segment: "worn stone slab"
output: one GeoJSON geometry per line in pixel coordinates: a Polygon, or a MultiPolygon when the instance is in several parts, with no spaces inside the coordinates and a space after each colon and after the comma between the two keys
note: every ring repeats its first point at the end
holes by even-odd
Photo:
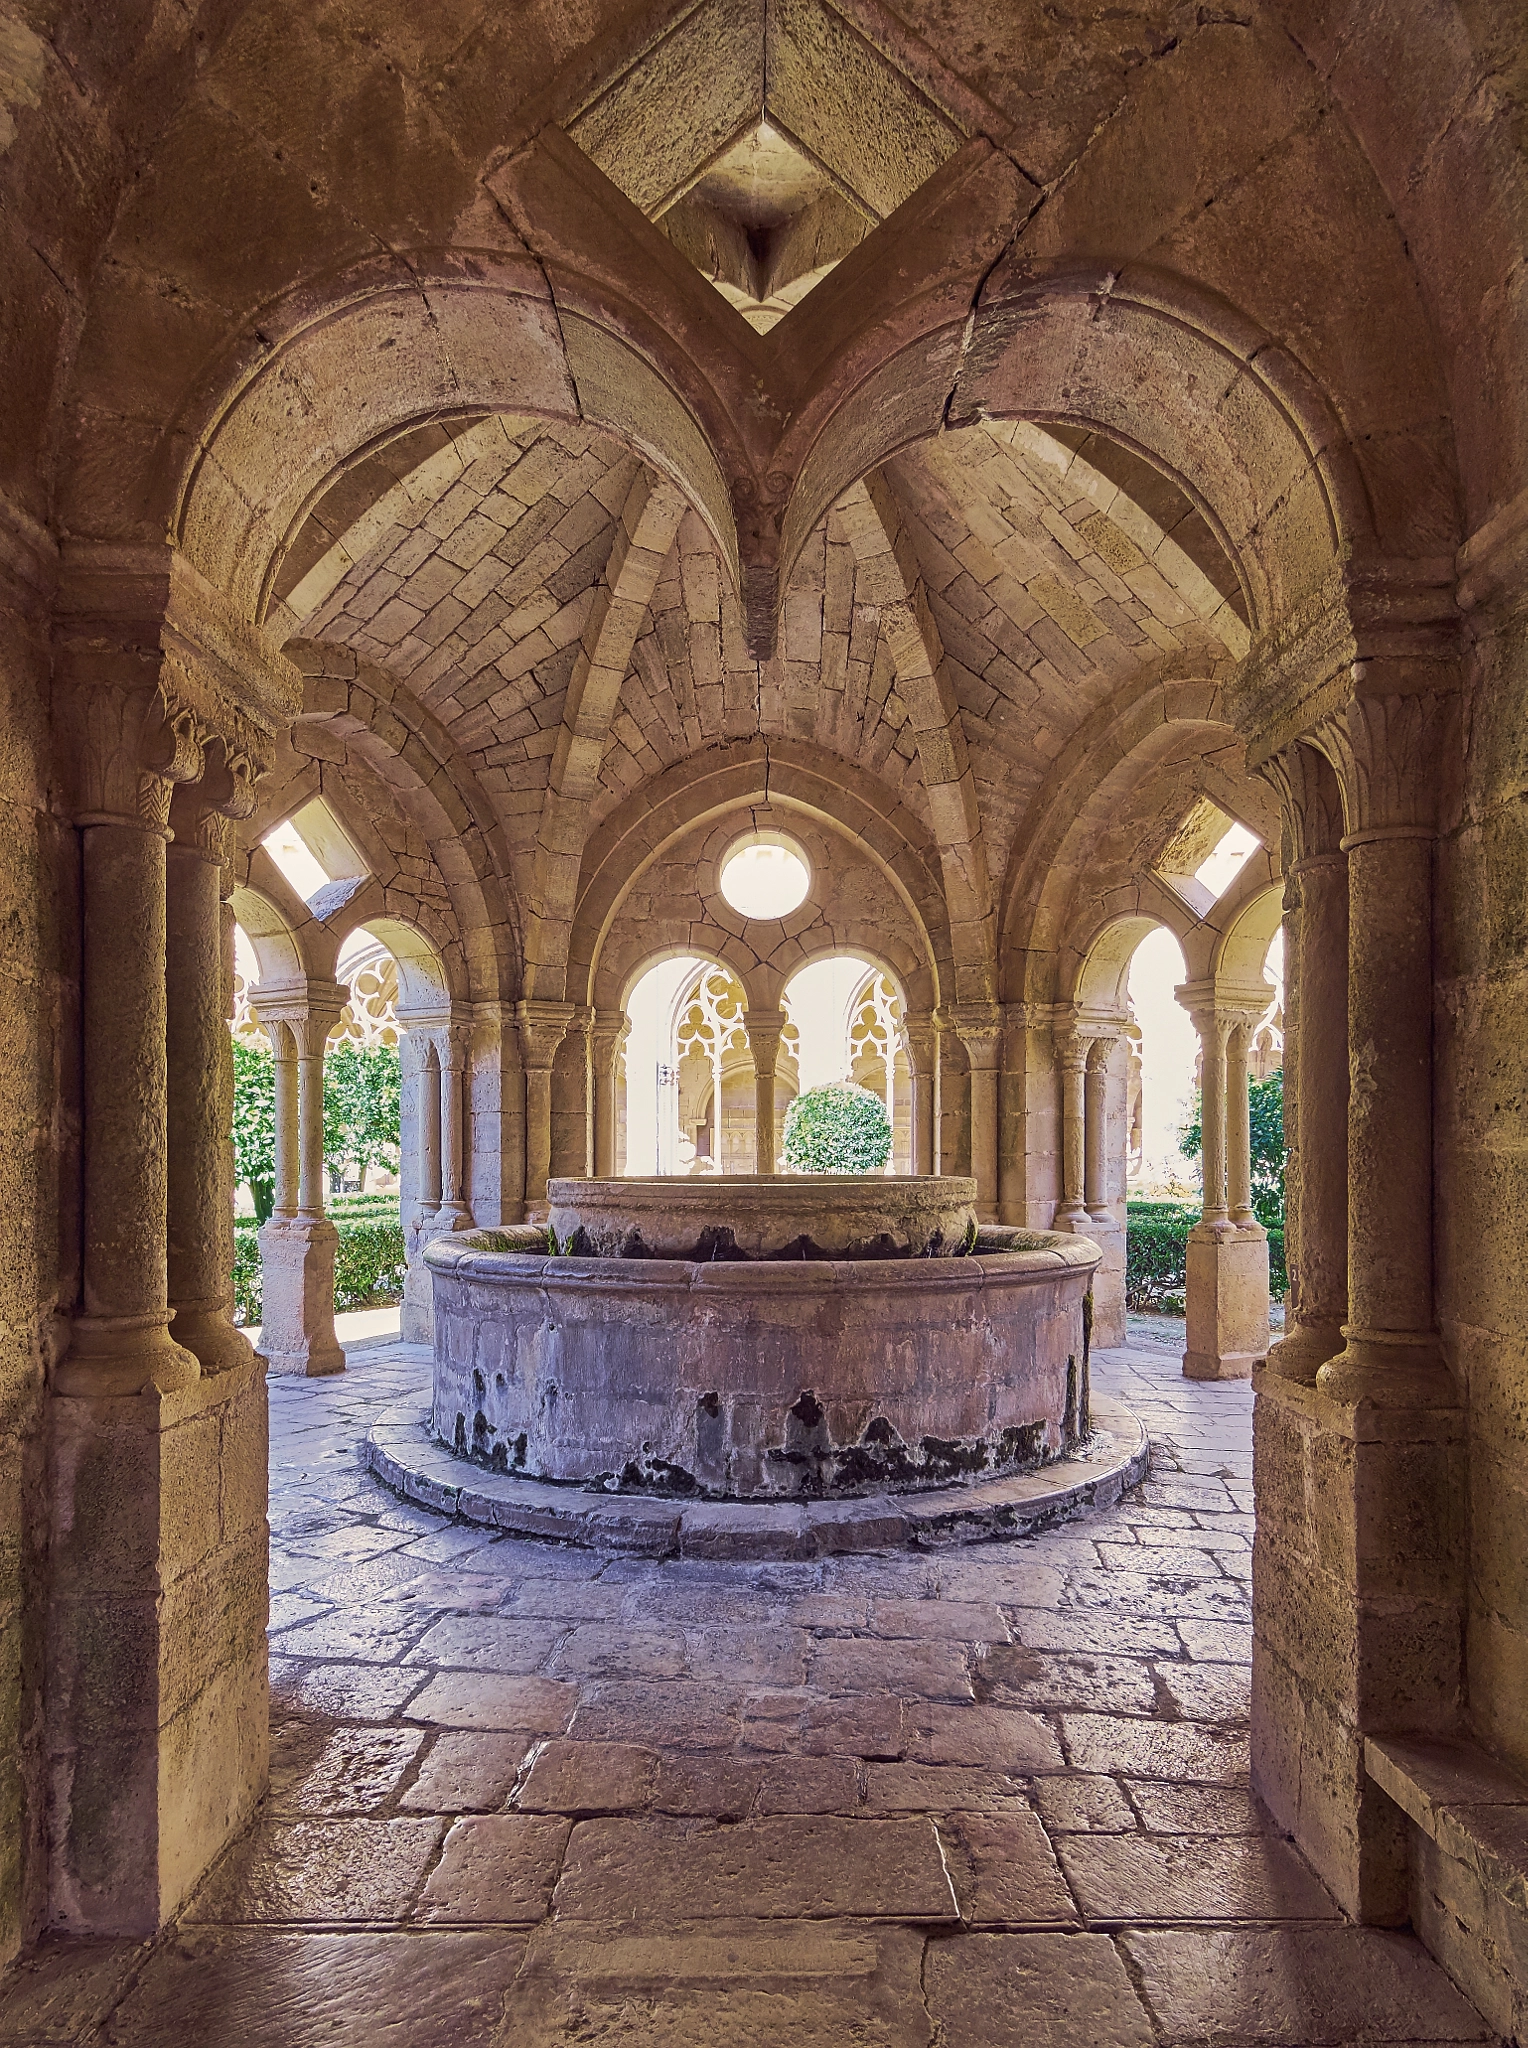
{"type": "Polygon", "coordinates": [[[1246,1735],[1207,1726],[1087,1714],[1063,1714],[1062,1727],[1068,1758],[1073,1767],[1087,1771],[1212,1784],[1245,1785],[1250,1771],[1246,1735]]]}
{"type": "Polygon", "coordinates": [[[714,1921],[673,1930],[569,1922],[560,1918],[535,1932],[505,2007],[505,2048],[572,2048],[578,2043],[609,2042],[625,2048],[762,2048],[788,2042],[792,2048],[842,2048],[859,2041],[880,2048],[929,2048],[930,2029],[920,1986],[925,1942],[922,1931],[862,1921],[714,1921]]]}
{"type": "Polygon", "coordinates": [[[644,1810],[650,1802],[657,1780],[659,1759],[655,1750],[629,1743],[551,1739],[540,1745],[514,1798],[516,1811],[567,1815],[576,1818],[644,1810]]]}
{"type": "Polygon", "coordinates": [[[1249,1791],[1224,1787],[1127,1779],[1124,1788],[1147,1833],[1169,1835],[1208,1835],[1261,1834],[1269,1832],[1272,1823],[1249,1791]]]}
{"type": "Polygon", "coordinates": [[[474,1810],[495,1811],[503,1806],[512,1792],[526,1756],[540,1738],[529,1730],[502,1732],[441,1732],[421,1764],[414,1782],[403,1795],[399,1803],[403,1809],[446,1814],[474,1810]]]}
{"type": "Polygon", "coordinates": [[[208,1880],[186,1914],[189,1921],[225,1924],[371,1922],[402,1919],[446,1830],[442,1819],[411,1818],[266,1821],[235,1845],[208,1880]]]}
{"type": "Polygon", "coordinates": [[[1157,2037],[1112,1943],[1104,1936],[1079,1933],[972,1934],[956,1942],[931,1944],[924,1974],[929,2015],[947,2048],[1082,2048],[1152,2048],[1157,2037]]]}
{"type": "Polygon", "coordinates": [[[1156,1838],[1122,1835],[1075,1837],[1062,1842],[1057,1853],[1086,1918],[1094,1922],[1315,1920],[1340,1917],[1336,1904],[1292,1848],[1275,1836],[1156,1838]]]}
{"type": "Polygon", "coordinates": [[[1054,1852],[1038,1817],[1025,1803],[999,1813],[959,1812],[945,1816],[939,1823],[951,1879],[960,1902],[962,1919],[968,1926],[986,1928],[1077,1925],[1078,1913],[1054,1852]]]}
{"type": "Polygon", "coordinates": [[[157,1949],[112,2022],[114,2038],[149,2048],[237,2043],[239,2048],[421,2048],[498,2048],[502,2007],[522,1962],[525,1937],[507,1933],[436,1933],[426,1940],[415,1934],[349,1932],[300,1934],[267,1929],[186,1928],[157,1949]]]}
{"type": "Polygon", "coordinates": [[[578,1702],[578,1687],[570,1682],[541,1677],[477,1673],[437,1673],[409,1704],[409,1719],[449,1727],[503,1731],[529,1729],[549,1733],[563,1732],[578,1702]]]}
{"type": "Polygon", "coordinates": [[[344,1727],[331,1732],[306,1768],[291,1773],[283,1784],[273,1783],[269,1805],[272,1812],[318,1815],[368,1815],[390,1800],[425,1738],[421,1730],[344,1727]]]}
{"type": "Polygon", "coordinates": [[[5,2048],[73,2048],[80,2041],[89,2039],[144,1963],[144,1946],[131,1940],[107,1941],[49,1938],[6,1974],[0,1993],[0,2043],[5,2048]]]}
{"type": "Polygon", "coordinates": [[[957,1912],[933,1824],[928,1820],[864,1820],[805,1814],[720,1827],[703,1822],[601,1819],[578,1823],[568,1846],[558,1897],[559,1921],[604,1920],[645,1928],[720,1918],[884,1918],[938,1922],[954,1921],[957,1912]]]}
{"type": "Polygon", "coordinates": [[[1135,1832],[1137,1825],[1136,1815],[1120,1786],[1108,1776],[1071,1775],[1038,1777],[1033,1782],[1033,1795],[1042,1821],[1051,1833],[1108,1833],[1135,1832]]]}
{"type": "Polygon", "coordinates": [[[531,1925],[546,1917],[572,1823],[562,1818],[516,1813],[463,1817],[452,1825],[418,1903],[415,1917],[424,1923],[531,1925]]]}
{"type": "Polygon", "coordinates": [[[1360,2041],[1368,2044],[1481,2042],[1490,2038],[1483,2022],[1413,1935],[1364,1928],[1129,1931],[1121,1940],[1142,1982],[1144,1995],[1169,2037],[1217,2048],[1285,2048],[1292,2042],[1315,2048],[1360,2041]]]}

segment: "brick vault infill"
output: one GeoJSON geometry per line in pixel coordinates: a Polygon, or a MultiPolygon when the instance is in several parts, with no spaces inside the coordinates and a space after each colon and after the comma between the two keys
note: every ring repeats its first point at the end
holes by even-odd
{"type": "Polygon", "coordinates": [[[429,1402],[400,1403],[385,1410],[360,1447],[362,1461],[386,1486],[420,1506],[509,1533],[626,1554],[723,1560],[800,1559],[858,1551],[931,1547],[1027,1537],[1111,1505],[1146,1476],[1150,1448],[1145,1428],[1128,1409],[1094,1400],[1092,1438],[1078,1451],[1036,1472],[905,1495],[889,1494],[806,1501],[695,1502],[640,1495],[608,1495],[467,1467],[429,1432],[429,1402]]]}

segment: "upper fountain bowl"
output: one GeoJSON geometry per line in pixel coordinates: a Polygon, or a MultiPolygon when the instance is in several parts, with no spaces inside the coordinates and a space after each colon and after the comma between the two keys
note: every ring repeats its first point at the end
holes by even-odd
{"type": "Polygon", "coordinates": [[[552,1180],[548,1183],[549,1223],[559,1250],[576,1256],[673,1259],[848,1260],[953,1256],[970,1247],[976,1232],[976,1182],[968,1177],[853,1175],[718,1176],[552,1180]]]}

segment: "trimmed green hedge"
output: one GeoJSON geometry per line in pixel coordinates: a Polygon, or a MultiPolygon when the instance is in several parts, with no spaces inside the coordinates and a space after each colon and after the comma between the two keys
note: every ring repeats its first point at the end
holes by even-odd
{"type": "Polygon", "coordinates": [[[792,1101],[784,1122],[782,1148],[785,1165],[793,1171],[810,1174],[867,1174],[884,1168],[892,1149],[892,1130],[881,1097],[853,1083],[826,1084],[807,1090],[792,1101]]]}
{"type": "MultiPolygon", "coordinates": [[[[347,1215],[345,1199],[336,1202],[329,1212],[338,1232],[334,1301],[336,1313],[401,1301],[407,1267],[404,1240],[396,1197],[365,1197],[349,1199],[381,1207],[347,1215]]],[[[257,1229],[254,1218],[236,1218],[233,1278],[236,1322],[251,1326],[260,1323],[263,1311],[257,1229]]]]}
{"type": "MultiPolygon", "coordinates": [[[[1198,1208],[1190,1204],[1140,1200],[1127,1203],[1126,1262],[1126,1306],[1137,1311],[1158,1307],[1171,1298],[1182,1298],[1186,1287],[1186,1256],[1188,1235],[1201,1216],[1198,1208]]],[[[1273,1297],[1283,1297],[1288,1285],[1283,1227],[1268,1228],[1270,1292],[1273,1297]]]]}

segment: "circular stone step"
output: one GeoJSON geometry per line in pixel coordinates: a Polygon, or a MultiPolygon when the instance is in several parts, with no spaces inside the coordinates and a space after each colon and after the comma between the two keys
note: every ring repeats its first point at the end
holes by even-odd
{"type": "Polygon", "coordinates": [[[621,1553],[720,1560],[803,1559],[855,1551],[930,1547],[1024,1537],[1111,1505],[1146,1476],[1150,1448],[1144,1427],[1127,1409],[1095,1400],[1093,1435],[1084,1449],[1032,1473],[920,1492],[801,1501],[693,1502],[644,1494],[606,1494],[483,1470],[451,1455],[429,1431],[429,1402],[414,1400],[386,1409],[362,1445],[363,1462],[384,1484],[410,1501],[455,1518],[514,1534],[621,1553]]]}

